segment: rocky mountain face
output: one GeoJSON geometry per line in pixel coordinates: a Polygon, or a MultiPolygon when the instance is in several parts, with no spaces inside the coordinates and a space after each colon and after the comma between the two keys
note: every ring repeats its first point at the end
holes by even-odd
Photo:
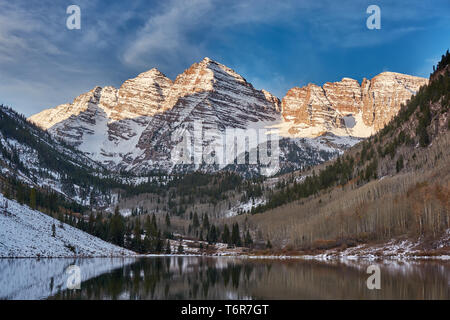
{"type": "MultiPolygon", "coordinates": [[[[209,147],[216,158],[227,130],[263,129],[279,135],[283,139],[279,169],[283,167],[285,159],[289,159],[289,168],[298,154],[298,167],[314,164],[321,159],[325,160],[382,128],[398,111],[401,105],[428,80],[386,71],[370,80],[364,79],[361,85],[355,80],[346,78],[339,82],[327,83],[322,87],[311,84],[303,88],[292,88],[281,101],[265,90],[257,90],[241,76],[231,69],[206,57],[202,62],[194,64],[172,81],[155,69],[142,73],[135,78],[125,81],[119,89],[111,87],[98,87],[76,98],[72,103],[45,110],[28,119],[46,130],[53,136],[59,138],[112,169],[142,173],[157,169],[172,171],[205,168],[212,171],[223,168],[230,164],[219,160],[214,167],[195,160],[204,149],[209,147]],[[185,147],[179,153],[174,150],[184,143],[185,147]],[[317,159],[312,164],[304,159],[317,159]],[[289,150],[295,150],[295,155],[291,154],[289,150]],[[192,146],[193,141],[201,142],[192,146]],[[198,133],[198,124],[202,127],[198,133]]],[[[245,152],[245,146],[236,146],[235,157],[245,152]]],[[[255,138],[250,134],[249,141],[256,138],[255,144],[261,143],[261,137],[255,138]]],[[[243,131],[236,131],[239,137],[243,131]]],[[[230,149],[224,149],[226,155],[230,149]]]]}
{"type": "MultiPolygon", "coordinates": [[[[149,124],[143,132],[136,147],[141,151],[140,156],[133,160],[132,165],[144,170],[148,170],[158,164],[165,163],[165,167],[171,166],[174,159],[170,155],[174,145],[182,143],[183,139],[195,139],[195,125],[201,125],[199,144],[192,150],[187,150],[190,157],[201,153],[200,146],[205,148],[221,141],[226,129],[232,128],[241,129],[256,128],[279,121],[279,109],[280,101],[269,93],[257,90],[243,78],[232,70],[205,57],[202,62],[194,64],[182,74],[176,78],[166,100],[163,104],[163,109],[168,111],[156,115],[149,120],[149,124]]],[[[221,160],[219,166],[223,165],[221,160]]]]}
{"type": "Polygon", "coordinates": [[[358,81],[348,78],[343,78],[340,82],[326,83],[321,87],[311,84],[301,88],[297,87],[290,89],[282,101],[282,109],[284,134],[288,136],[318,136],[324,133],[329,132],[342,136],[368,137],[384,127],[398,112],[402,103],[406,102],[419,88],[427,83],[427,79],[391,72],[384,72],[369,80],[364,78],[360,85],[358,81]]]}
{"type": "Polygon", "coordinates": [[[162,105],[172,85],[172,81],[161,73],[156,69],[152,69],[148,71],[140,74],[136,78],[125,81],[119,89],[108,86],[103,88],[97,87],[86,93],[85,93],[74,99],[73,103],[60,105],[55,108],[45,110],[29,118],[33,122],[37,124],[44,129],[49,129],[57,124],[65,121],[72,117],[72,121],[77,116],[83,116],[82,113],[95,111],[100,108],[107,117],[113,121],[136,118],[140,116],[152,116],[157,113],[163,111],[162,105]]]}
{"type": "Polygon", "coordinates": [[[210,144],[219,139],[226,128],[246,129],[253,126],[262,127],[266,124],[273,124],[280,121],[280,100],[268,92],[257,90],[242,77],[229,68],[205,57],[204,61],[193,65],[179,76],[173,82],[155,69],[141,74],[136,78],[125,82],[119,89],[97,87],[75,99],[72,104],[65,104],[42,112],[29,118],[30,121],[47,130],[52,135],[59,138],[76,147],[97,161],[107,164],[110,168],[131,170],[141,172],[156,169],[168,170],[173,167],[171,152],[173,146],[183,140],[186,135],[194,136],[194,124],[201,124],[211,137],[206,144],[210,144]]]}

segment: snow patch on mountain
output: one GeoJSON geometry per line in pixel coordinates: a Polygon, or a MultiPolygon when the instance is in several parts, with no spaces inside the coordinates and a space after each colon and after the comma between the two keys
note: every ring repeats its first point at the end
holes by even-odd
{"type": "Polygon", "coordinates": [[[266,203],[266,199],[262,198],[257,198],[253,199],[249,199],[247,202],[242,202],[235,206],[230,209],[230,210],[226,211],[225,216],[227,217],[231,217],[244,213],[249,212],[254,208],[258,207],[259,205],[263,205],[266,203]]]}

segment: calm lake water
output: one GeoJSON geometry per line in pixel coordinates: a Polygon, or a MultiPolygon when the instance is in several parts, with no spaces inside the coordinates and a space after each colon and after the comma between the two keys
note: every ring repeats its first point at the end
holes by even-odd
{"type": "Polygon", "coordinates": [[[273,260],[220,257],[155,257],[116,259],[0,259],[0,299],[450,299],[450,262],[388,262],[376,263],[381,273],[381,289],[368,290],[366,282],[369,275],[366,268],[374,262],[350,261],[342,262],[324,262],[297,260],[273,260]],[[72,265],[78,265],[82,282],[80,290],[67,290],[67,279],[75,274],[68,271],[72,265]]]}

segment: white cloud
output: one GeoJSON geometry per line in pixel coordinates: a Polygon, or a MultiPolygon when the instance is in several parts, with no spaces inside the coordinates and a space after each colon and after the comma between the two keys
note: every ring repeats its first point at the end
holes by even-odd
{"type": "Polygon", "coordinates": [[[196,29],[202,22],[212,8],[212,0],[179,1],[175,0],[169,3],[163,8],[161,12],[150,17],[147,21],[145,25],[138,33],[132,44],[127,48],[123,55],[123,61],[128,64],[138,66],[145,66],[151,61],[158,61],[160,69],[183,61],[191,57],[201,55],[202,50],[201,43],[189,41],[188,37],[188,33],[196,29]]]}
{"type": "MultiPolygon", "coordinates": [[[[269,0],[250,0],[246,1],[230,0],[225,1],[211,0],[195,0],[191,1],[179,0],[170,0],[157,12],[149,12],[151,15],[135,37],[131,39],[129,45],[122,55],[123,62],[131,66],[142,67],[156,65],[163,70],[165,68],[178,69],[196,60],[209,55],[208,48],[206,42],[210,41],[219,44],[224,40],[223,36],[229,29],[240,25],[265,24],[277,22],[281,24],[289,23],[288,15],[295,15],[295,10],[291,10],[294,6],[298,11],[315,5],[310,2],[282,1],[275,3],[269,0]]],[[[232,45],[230,42],[223,45],[232,45]]]]}

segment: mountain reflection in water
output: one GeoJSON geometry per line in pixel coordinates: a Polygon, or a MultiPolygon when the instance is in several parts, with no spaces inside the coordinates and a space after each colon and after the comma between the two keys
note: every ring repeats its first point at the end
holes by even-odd
{"type": "Polygon", "coordinates": [[[450,264],[443,262],[384,262],[378,264],[381,271],[381,290],[368,290],[366,282],[370,275],[366,273],[367,268],[372,262],[353,261],[341,262],[322,262],[303,260],[272,260],[223,257],[172,257],[156,257],[138,258],[134,263],[128,264],[82,283],[81,290],[64,290],[50,298],[55,299],[450,299],[450,264]]]}

